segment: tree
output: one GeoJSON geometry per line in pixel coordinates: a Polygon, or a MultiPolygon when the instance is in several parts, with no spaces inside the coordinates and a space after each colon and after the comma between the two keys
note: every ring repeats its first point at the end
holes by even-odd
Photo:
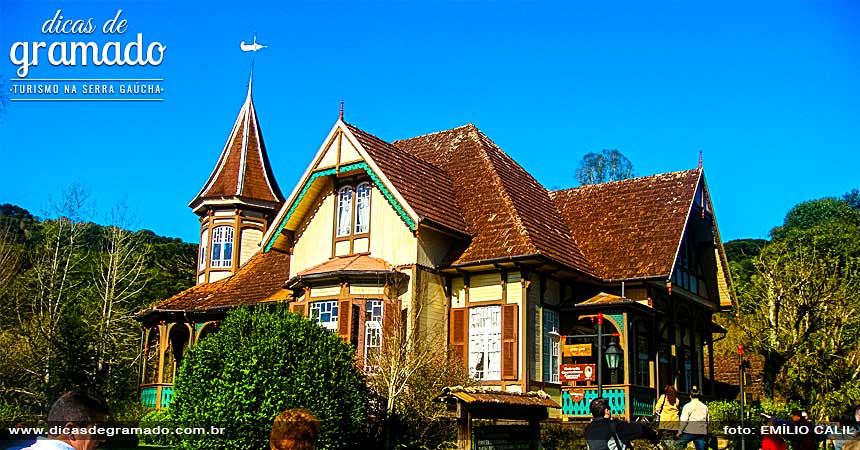
{"type": "Polygon", "coordinates": [[[830,197],[803,202],[793,207],[786,215],[783,225],[774,228],[770,233],[775,240],[786,239],[792,232],[806,230],[829,221],[836,220],[850,220],[860,218],[860,214],[852,211],[851,207],[847,202],[830,197]]]}
{"type": "Polygon", "coordinates": [[[750,282],[740,291],[739,324],[749,348],[765,356],[765,380],[767,388],[775,399],[800,401],[809,406],[819,418],[837,412],[834,403],[845,399],[838,394],[856,390],[860,381],[860,301],[856,294],[860,285],[860,225],[842,220],[832,220],[804,230],[794,230],[786,239],[769,244],[754,261],[755,270],[750,282]]]}
{"type": "Polygon", "coordinates": [[[855,188],[843,195],[842,200],[847,203],[852,210],[856,210],[860,209],[860,191],[855,188]]]}
{"type": "Polygon", "coordinates": [[[576,173],[576,177],[581,185],[597,184],[612,181],[617,181],[630,178],[634,176],[633,165],[626,156],[616,149],[604,149],[599,153],[590,152],[584,156],[576,173]]]}
{"type": "Polygon", "coordinates": [[[92,331],[95,365],[91,383],[105,396],[116,397],[115,389],[130,385],[127,380],[135,378],[132,370],[138,351],[139,326],[132,317],[140,305],[135,301],[146,284],[145,267],[147,252],[140,235],[127,230],[131,224],[129,209],[121,202],[111,212],[108,226],[102,229],[103,233],[100,252],[96,255],[92,270],[93,281],[84,316],[86,324],[92,331]]]}
{"type": "MultiPolygon", "coordinates": [[[[376,400],[386,448],[417,448],[428,443],[442,444],[454,430],[443,404],[434,400],[446,386],[467,386],[475,384],[462,362],[447,350],[444,325],[426,320],[419,326],[409,326],[405,316],[400,314],[387,314],[383,329],[382,347],[369,361],[374,368],[368,379],[368,387],[376,400]]],[[[418,323],[426,309],[425,304],[429,297],[425,289],[417,292],[409,312],[413,323],[418,323]]]]}
{"type": "Polygon", "coordinates": [[[258,306],[254,309],[240,308],[229,313],[220,330],[204,339],[184,356],[175,383],[175,396],[170,408],[171,419],[179,426],[198,426],[202,424],[225,427],[225,435],[216,439],[194,439],[181,441],[179,449],[268,449],[268,438],[275,416],[287,409],[303,408],[312,412],[321,422],[318,449],[359,448],[366,416],[366,390],[363,377],[355,363],[355,349],[337,335],[298,315],[289,312],[284,304],[270,306],[258,306]]]}

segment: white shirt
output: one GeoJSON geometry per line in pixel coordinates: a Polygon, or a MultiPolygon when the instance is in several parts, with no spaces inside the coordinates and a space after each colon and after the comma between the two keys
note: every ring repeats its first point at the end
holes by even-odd
{"type": "Polygon", "coordinates": [[[52,439],[41,437],[39,437],[35,443],[30,446],[21,450],[76,450],[72,446],[64,442],[52,439]]]}
{"type": "Polygon", "coordinates": [[[679,432],[685,432],[691,434],[708,435],[708,426],[709,414],[708,407],[697,398],[694,398],[683,407],[680,418],[680,423],[679,432]]]}

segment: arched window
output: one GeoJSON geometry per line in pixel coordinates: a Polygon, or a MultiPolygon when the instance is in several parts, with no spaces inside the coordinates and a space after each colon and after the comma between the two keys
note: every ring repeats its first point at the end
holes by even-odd
{"type": "Polygon", "coordinates": [[[352,198],[353,190],[351,186],[343,186],[338,192],[338,209],[336,229],[336,236],[339,237],[347,236],[350,234],[351,222],[352,198]]]}
{"type": "Polygon", "coordinates": [[[211,252],[211,267],[215,268],[224,267],[232,267],[233,242],[234,238],[234,229],[230,226],[220,226],[213,229],[211,252]]]}
{"type": "Polygon", "coordinates": [[[369,229],[370,196],[371,190],[369,183],[360,183],[356,190],[356,200],[355,223],[354,233],[357,234],[367,233],[369,229]]]}

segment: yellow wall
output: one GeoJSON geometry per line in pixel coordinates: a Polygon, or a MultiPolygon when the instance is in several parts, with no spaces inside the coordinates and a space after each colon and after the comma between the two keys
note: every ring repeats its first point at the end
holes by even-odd
{"type": "Polygon", "coordinates": [[[261,230],[255,229],[247,228],[242,230],[241,235],[240,260],[239,264],[242,265],[250,259],[259,249],[263,234],[261,230]]]}
{"type": "Polygon", "coordinates": [[[469,302],[475,302],[497,300],[502,299],[502,286],[500,273],[490,273],[470,276],[469,281],[469,302]]]}
{"type": "MultiPolygon", "coordinates": [[[[393,208],[375,186],[371,192],[370,252],[372,257],[380,258],[395,266],[417,263],[417,239],[393,208]]],[[[329,237],[333,228],[329,227],[329,237]]]]}
{"type": "Polygon", "coordinates": [[[303,218],[302,223],[296,232],[296,241],[290,263],[290,276],[308,268],[325,262],[331,257],[332,249],[332,239],[334,220],[335,197],[328,190],[324,190],[321,195],[325,197],[315,199],[315,203],[318,207],[311,208],[307,217],[303,218]]]}
{"type": "Polygon", "coordinates": [[[425,337],[433,342],[438,341],[439,345],[444,345],[447,338],[447,325],[445,285],[445,278],[441,275],[417,267],[416,272],[416,280],[417,284],[414,303],[421,307],[421,316],[419,320],[419,329],[422,333],[426,333],[425,337]]]}

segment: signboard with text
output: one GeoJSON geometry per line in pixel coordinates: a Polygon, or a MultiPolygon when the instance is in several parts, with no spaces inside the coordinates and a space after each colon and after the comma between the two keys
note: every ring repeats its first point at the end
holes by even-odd
{"type": "Polygon", "coordinates": [[[595,364],[562,364],[560,367],[560,382],[571,381],[596,381],[595,372],[595,364]]]}
{"type": "Polygon", "coordinates": [[[566,357],[592,356],[592,344],[573,344],[571,345],[564,345],[563,350],[563,356],[566,357]]]}
{"type": "Polygon", "coordinates": [[[486,425],[473,427],[473,450],[528,450],[530,447],[530,431],[528,426],[514,425],[486,425]]]}

